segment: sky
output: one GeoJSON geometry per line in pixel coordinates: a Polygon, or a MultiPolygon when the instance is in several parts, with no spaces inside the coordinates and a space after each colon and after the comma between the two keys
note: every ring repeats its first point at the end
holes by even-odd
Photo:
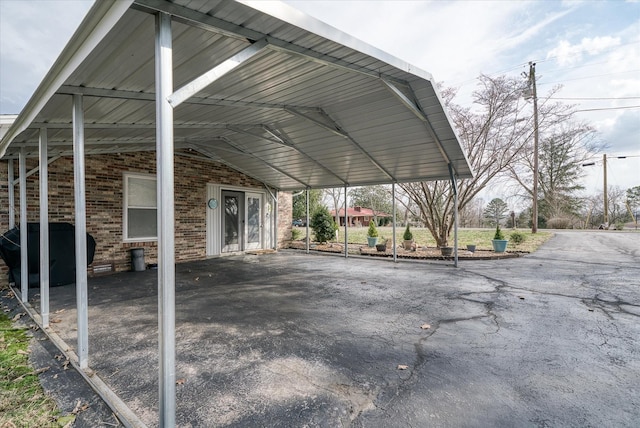
{"type": "MultiPolygon", "coordinates": [[[[623,189],[640,185],[640,1],[611,0],[557,1],[546,0],[526,1],[425,1],[363,1],[289,0],[290,5],[380,49],[431,73],[435,81],[458,89],[457,104],[471,106],[471,97],[480,74],[495,76],[504,75],[516,77],[529,70],[528,62],[535,61],[539,99],[557,85],[563,88],[554,96],[577,106],[577,119],[587,122],[598,131],[598,136],[607,146],[609,186],[617,186],[623,189]]],[[[17,114],[26,103],[92,4],[89,0],[0,0],[0,114],[17,114]]],[[[603,191],[602,152],[596,156],[596,165],[585,168],[585,195],[603,191]]],[[[485,199],[502,196],[497,188],[484,193],[485,199]]]]}

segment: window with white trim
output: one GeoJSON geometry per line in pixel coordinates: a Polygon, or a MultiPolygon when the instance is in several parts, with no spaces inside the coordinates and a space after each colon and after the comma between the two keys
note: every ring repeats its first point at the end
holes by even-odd
{"type": "Polygon", "coordinates": [[[124,174],[124,192],[123,236],[125,242],[157,240],[157,193],[156,180],[155,176],[135,174],[124,174]]]}

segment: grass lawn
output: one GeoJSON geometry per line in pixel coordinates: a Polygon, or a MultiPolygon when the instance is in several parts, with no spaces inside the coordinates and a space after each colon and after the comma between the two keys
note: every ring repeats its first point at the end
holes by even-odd
{"type": "MultiPolygon", "coordinates": [[[[492,250],[492,241],[496,229],[459,229],[459,239],[458,240],[460,248],[466,248],[466,244],[475,244],[478,250],[492,250]]],[[[519,229],[517,230],[525,236],[525,241],[517,245],[512,242],[508,243],[508,250],[517,251],[533,252],[543,243],[552,236],[552,232],[540,231],[532,235],[530,230],[519,229]]],[[[435,247],[437,246],[428,229],[424,228],[411,228],[414,240],[419,246],[435,247]]],[[[348,231],[348,239],[349,243],[360,244],[367,244],[367,227],[351,227],[348,231]]],[[[392,239],[392,227],[378,227],[379,240],[383,237],[388,239],[392,239]]],[[[396,230],[396,242],[401,243],[403,239],[404,228],[398,227],[396,230]]],[[[509,235],[515,231],[508,229],[502,229],[506,239],[509,239],[509,235]]],[[[301,232],[299,239],[304,239],[306,228],[299,228],[293,227],[301,232]]],[[[344,227],[339,229],[339,237],[338,241],[343,242],[344,227]]],[[[449,245],[453,246],[453,231],[450,237],[449,245]]],[[[312,230],[311,234],[313,238],[312,230]]]]}
{"type": "MultiPolygon", "coordinates": [[[[0,311],[0,427],[62,427],[73,421],[73,416],[70,421],[59,417],[54,400],[45,394],[39,382],[38,375],[28,363],[28,347],[30,339],[26,329],[15,327],[10,319],[4,312],[0,311]]],[[[7,292],[6,288],[0,292],[7,292]]]]}

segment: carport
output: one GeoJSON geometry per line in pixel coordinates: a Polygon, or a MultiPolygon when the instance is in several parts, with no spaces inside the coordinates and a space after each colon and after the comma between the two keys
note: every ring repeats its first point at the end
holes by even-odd
{"type": "MultiPolygon", "coordinates": [[[[41,324],[46,329],[49,325],[47,165],[55,158],[73,154],[76,245],[76,278],[78,326],[77,364],[80,371],[89,372],[86,251],[85,155],[155,150],[157,172],[160,426],[175,426],[175,315],[174,180],[182,172],[174,170],[174,151],[188,149],[197,155],[213,159],[262,182],[275,201],[277,192],[317,188],[344,187],[417,181],[451,180],[455,190],[456,180],[473,176],[430,74],[355,39],[284,4],[255,1],[130,0],[96,2],[48,74],[0,143],[2,159],[19,159],[20,224],[27,224],[25,179],[27,157],[38,157],[40,182],[41,324]]],[[[22,266],[26,268],[26,228],[21,229],[22,266]]],[[[23,281],[21,300],[27,303],[28,287],[23,281]]],[[[9,222],[13,223],[14,202],[9,198],[9,222]]],[[[9,168],[9,187],[13,196],[13,170],[9,168]]]]}

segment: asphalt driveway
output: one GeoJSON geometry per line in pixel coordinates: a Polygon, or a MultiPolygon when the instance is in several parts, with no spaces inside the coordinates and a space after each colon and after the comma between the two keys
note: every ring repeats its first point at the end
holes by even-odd
{"type": "MultiPolygon", "coordinates": [[[[376,259],[281,252],[276,254],[236,256],[178,265],[176,299],[177,380],[177,425],[184,427],[457,427],[638,426],[640,410],[640,233],[599,231],[595,232],[560,232],[533,255],[515,259],[461,262],[459,269],[433,262],[392,262],[376,259]]],[[[156,271],[144,271],[91,279],[89,283],[89,364],[147,425],[155,426],[158,420],[157,321],[156,271]]],[[[76,347],[74,286],[51,289],[52,326],[69,345],[76,347]]]]}

